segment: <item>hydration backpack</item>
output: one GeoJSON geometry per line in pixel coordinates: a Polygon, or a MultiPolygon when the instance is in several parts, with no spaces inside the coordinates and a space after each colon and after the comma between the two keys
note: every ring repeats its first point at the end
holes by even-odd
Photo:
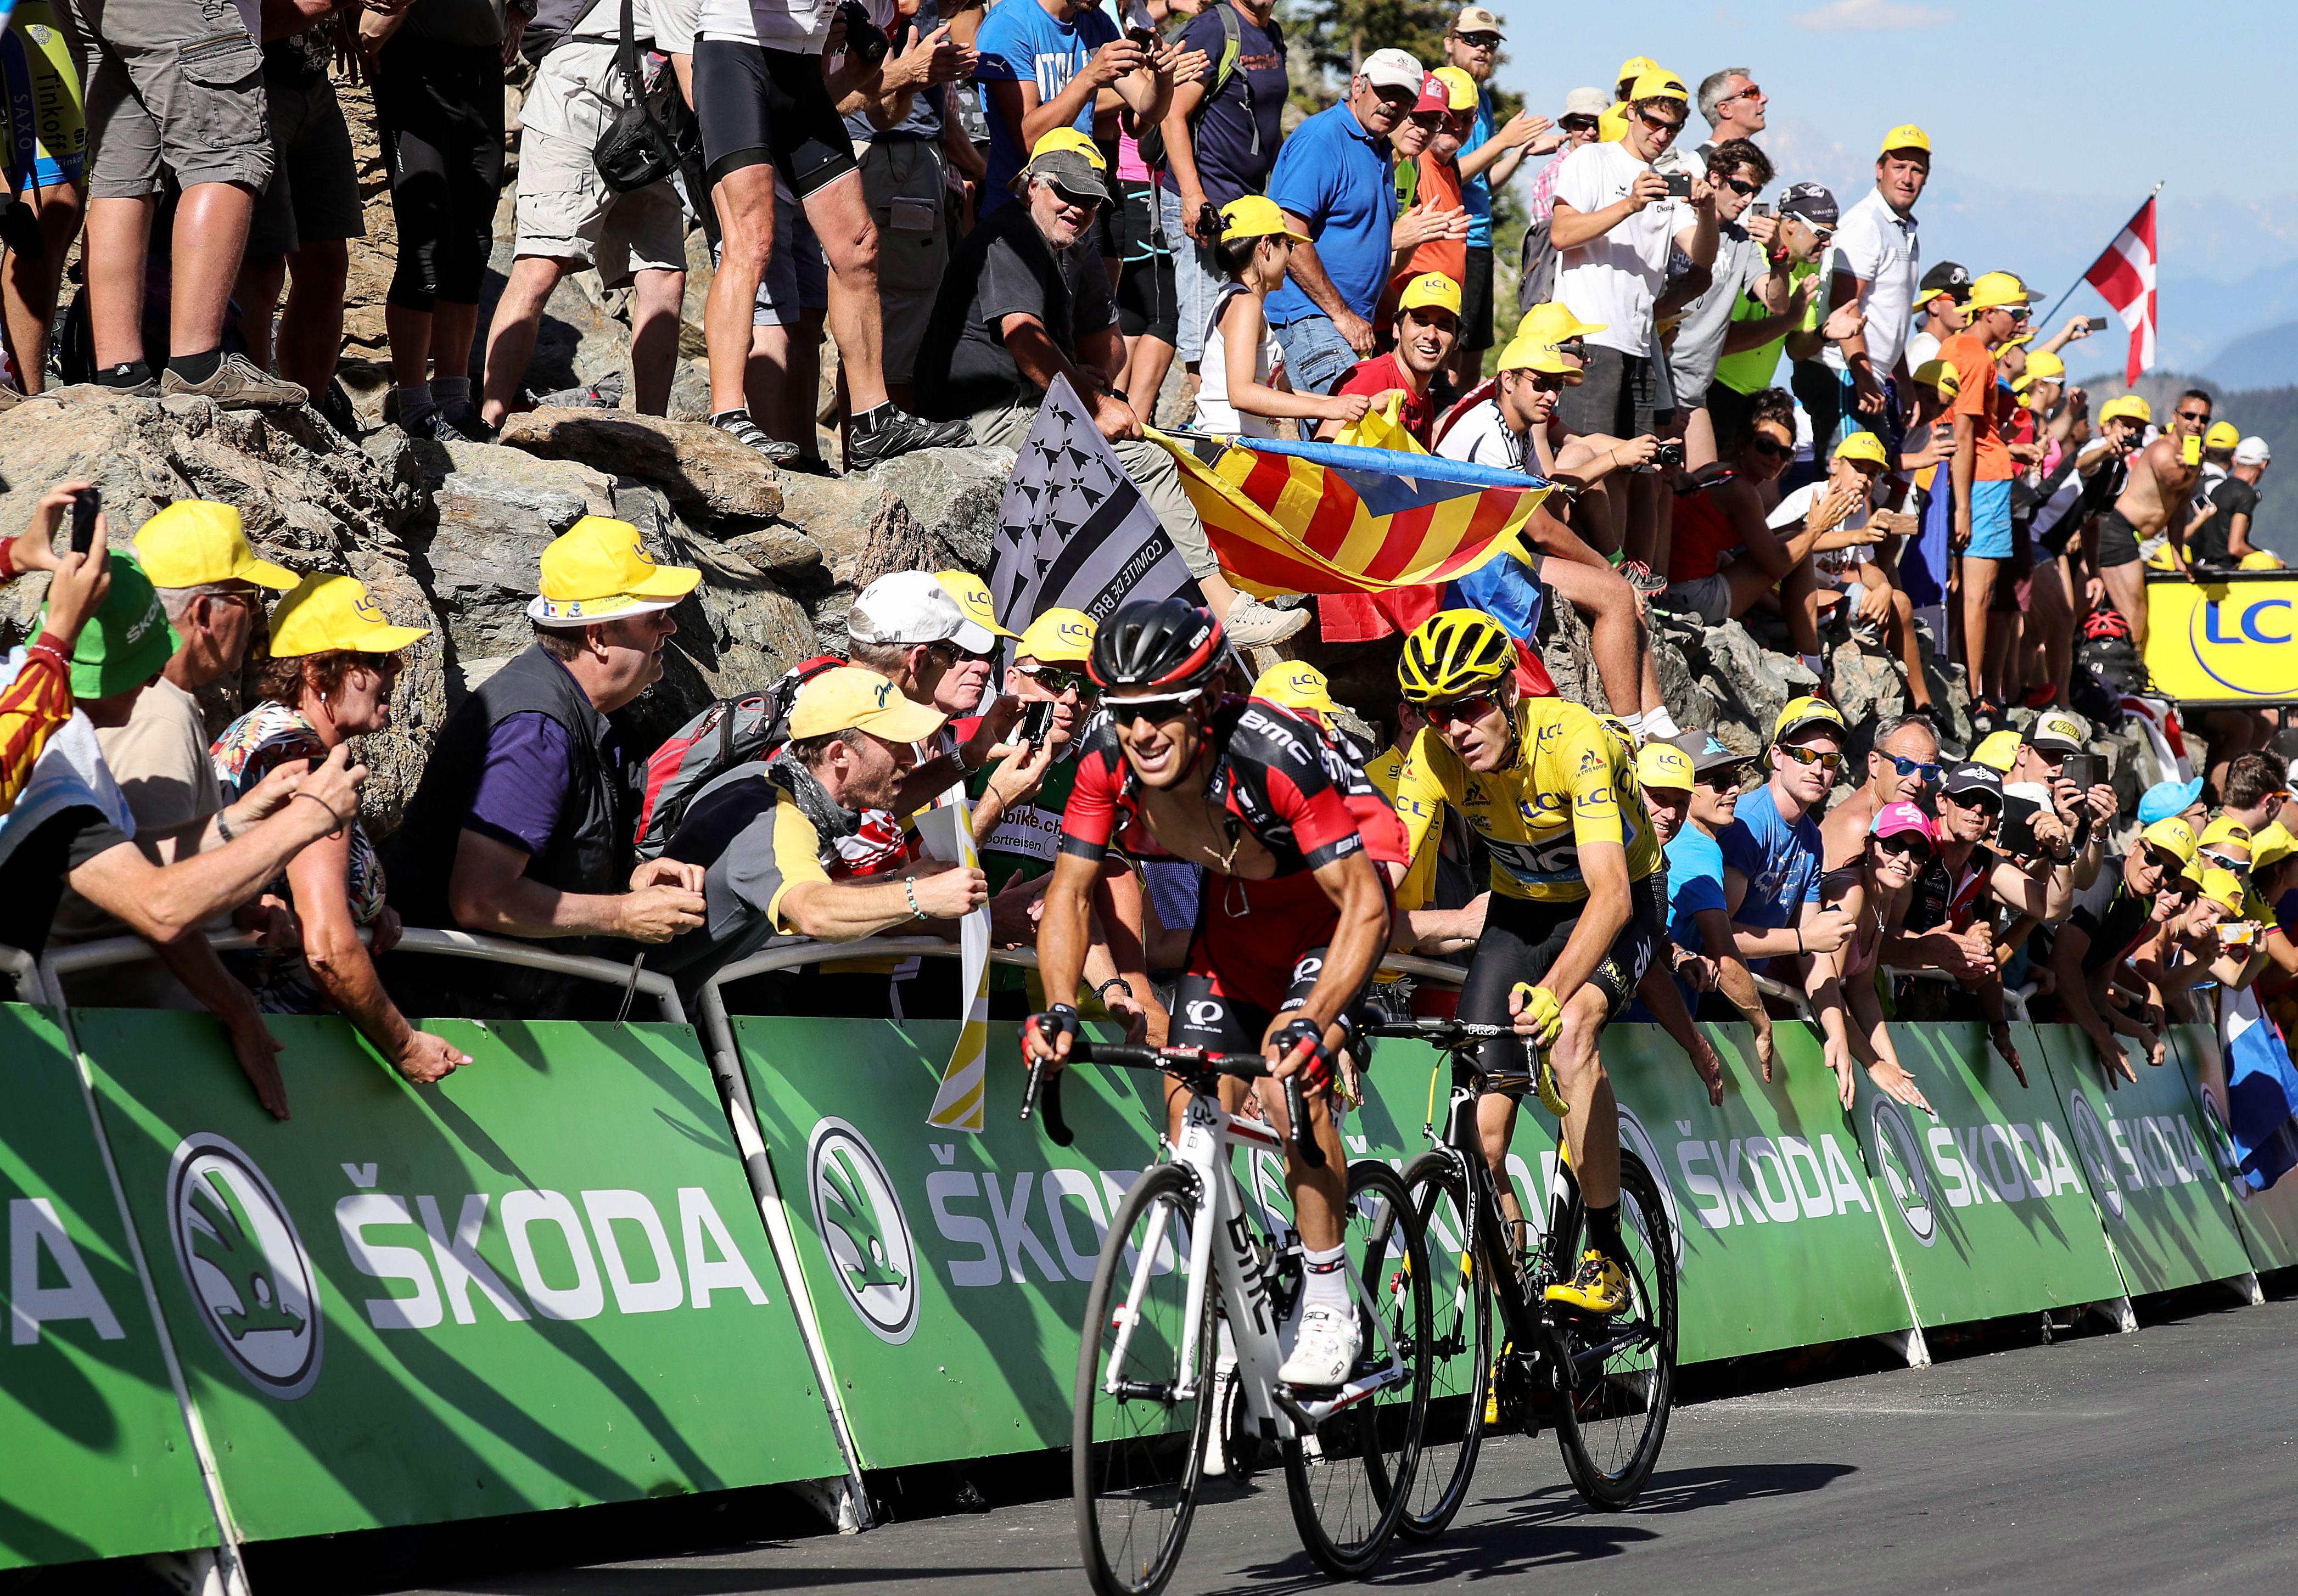
{"type": "Polygon", "coordinates": [[[647,761],[637,826],[636,853],[642,861],[660,857],[695,798],[717,777],[744,762],[764,759],[789,740],[789,718],[799,688],[814,677],[849,662],[839,656],[825,655],[804,660],[764,692],[715,701],[682,727],[659,746],[647,761]]]}

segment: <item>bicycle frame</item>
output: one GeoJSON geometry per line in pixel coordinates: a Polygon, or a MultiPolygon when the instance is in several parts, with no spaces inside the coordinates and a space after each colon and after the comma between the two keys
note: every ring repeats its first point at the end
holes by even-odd
{"type": "MultiPolygon", "coordinates": [[[[1545,1318],[1535,1292],[1513,1265],[1514,1249],[1509,1246],[1509,1223],[1500,1205],[1498,1184],[1485,1163],[1476,1115],[1481,1094],[1473,1085],[1462,1084],[1451,1089],[1444,1134],[1433,1138],[1436,1148],[1457,1162],[1475,1196],[1469,1217],[1477,1235],[1465,1238],[1486,1267],[1507,1340],[1527,1353],[1536,1353],[1543,1345],[1538,1331],[1545,1318]]],[[[1562,1221],[1566,1201],[1561,1192],[1520,1193],[1520,1202],[1547,1201],[1549,1222],[1543,1235],[1552,1234],[1562,1221]]],[[[1568,1162],[1564,1164],[1565,1179],[1570,1180],[1568,1162]]]]}
{"type": "MultiPolygon", "coordinates": [[[[1228,1155],[1234,1146],[1284,1151],[1284,1141],[1269,1124],[1227,1113],[1216,1098],[1194,1082],[1173,1162],[1190,1171],[1201,1196],[1186,1259],[1177,1260],[1192,1283],[1203,1280],[1210,1259],[1236,1351],[1239,1389],[1263,1439],[1307,1439],[1327,1418],[1413,1376],[1379,1312],[1368,1314],[1385,1358],[1383,1366],[1348,1383],[1326,1398],[1305,1401],[1280,1389],[1275,1376],[1285,1357],[1282,1343],[1300,1315],[1298,1304],[1284,1323],[1277,1322],[1264,1263],[1253,1244],[1251,1219],[1228,1155]]],[[[1121,1369],[1165,1236],[1153,1232],[1137,1258],[1117,1337],[1111,1345],[1105,1368],[1121,1369]]],[[[1194,1370],[1202,1337],[1207,1334],[1209,1293],[1190,1289],[1178,1368],[1194,1370]]],[[[1344,1263],[1356,1301],[1367,1306],[1375,1302],[1352,1258],[1344,1263]]],[[[1181,1403],[1198,1396],[1194,1381],[1186,1376],[1171,1398],[1181,1403]]],[[[1102,1389],[1112,1397],[1128,1394],[1104,1375],[1102,1389]]]]}

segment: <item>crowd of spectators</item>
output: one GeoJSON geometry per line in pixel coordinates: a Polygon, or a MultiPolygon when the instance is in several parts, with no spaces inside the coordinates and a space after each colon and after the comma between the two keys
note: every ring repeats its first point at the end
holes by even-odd
{"type": "MultiPolygon", "coordinates": [[[[398,226],[386,423],[420,439],[484,438],[519,407],[546,300],[570,272],[630,288],[632,399],[668,407],[691,228],[717,252],[706,316],[711,424],[783,469],[825,470],[812,403],[823,333],[838,344],[839,459],[851,471],[920,448],[1019,442],[1057,378],[1072,386],[1240,649],[1282,646],[1317,610],[1232,588],[1152,426],[1345,440],[1376,410],[1426,452],[1535,474],[1557,485],[1514,547],[1462,590],[1529,644],[1551,603],[1576,611],[1666,851],[1673,972],[1693,1013],[1750,1023],[1768,1067],[1773,1020],[1809,1015],[1848,1091],[1854,1064],[1918,1102],[1882,1024],[1934,1000],[1972,1000],[2015,1068],[2010,1016],[2064,1016],[2127,1075],[2119,1036],[2153,1054],[2203,988],[2290,987],[2298,885],[2280,711],[2211,711],[2197,771],[2121,813],[2090,734],[2142,680],[2147,584],[2274,563],[2252,539],[2268,451],[2189,391],[2161,422],[2135,393],[2092,406],[2058,352],[2095,329],[2080,317],[2041,339],[2020,277],[1923,259],[1916,218],[1934,151],[1914,124],[1875,140],[1872,189],[1855,198],[1778,171],[1763,146],[1769,98],[1745,66],[1689,78],[1641,57],[1546,116],[1495,97],[1503,19],[1471,4],[1444,29],[1441,63],[1370,48],[1329,106],[1284,130],[1294,69],[1273,10],[1248,0],[1104,10],[1067,0],[787,7],[778,0],[289,0],[175,17],[62,0],[87,110],[84,140],[57,133],[7,244],[4,407],[70,373],[113,391],[355,417],[334,374],[358,184],[333,71],[371,82],[398,226]],[[1803,689],[1752,752],[1674,722],[1652,662],[1655,627],[1736,619],[1801,668],[1803,689]],[[1831,660],[1847,637],[1887,651],[1904,675],[1906,713],[1855,728],[1831,703],[1831,660]],[[504,78],[525,56],[515,259],[474,364],[505,152],[504,78]],[[46,345],[72,241],[85,269],[78,347],[46,345]],[[1532,220],[1516,272],[1496,267],[1495,201],[1513,192],[1532,220]],[[1961,750],[1940,691],[1960,675],[1977,736],[1961,750]],[[1177,361],[1183,405],[1159,411],[1177,361]]],[[[434,1082],[468,1060],[406,1016],[584,1012],[558,975],[394,953],[403,925],[485,934],[667,974],[687,991],[761,949],[955,927],[986,905],[997,945],[1030,946],[1079,752],[1100,725],[1087,613],[1002,614],[970,572],[894,572],[856,597],[847,651],[764,685],[755,740],[687,790],[679,748],[630,749],[616,714],[652,687],[698,571],[656,564],[628,522],[587,516],[542,555],[530,647],[477,686],[448,719],[394,833],[369,837],[355,741],[388,726],[401,656],[426,630],[392,623],[358,580],[261,561],[228,505],[173,503],[109,555],[56,552],[58,522],[87,483],[62,482],[0,554],[0,578],[46,572],[49,608],[0,695],[0,942],[26,950],[129,934],[159,958],[83,976],[78,1000],[198,1005],[216,1015],[266,1106],[286,1113],[265,1015],[339,1011],[410,1082],[434,1082]],[[959,809],[980,862],[929,835],[937,803],[959,809]],[[200,695],[218,687],[252,706],[212,738],[200,695]],[[233,928],[256,945],[219,955],[206,934],[233,928]]],[[[1085,981],[1102,1007],[1161,1032],[1158,988],[1196,920],[1194,871],[1111,860],[1095,887],[1085,981]]],[[[1454,957],[1482,927],[1480,839],[1444,824],[1399,883],[1394,948],[1454,957]]],[[[1342,703],[1302,664],[1257,687],[1388,791],[1417,721],[1409,704],[1342,703]]],[[[943,1002],[930,969],[844,965],[829,954],[757,1000],[901,1015],[943,1002]]],[[[993,1013],[1043,1007],[1018,971],[998,972],[993,1013]]]]}

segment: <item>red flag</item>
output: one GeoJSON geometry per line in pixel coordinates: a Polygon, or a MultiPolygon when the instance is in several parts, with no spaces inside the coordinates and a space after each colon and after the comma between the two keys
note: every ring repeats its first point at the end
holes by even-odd
{"type": "Polygon", "coordinates": [[[2130,385],[2156,361],[2157,295],[2156,202],[2152,195],[2084,276],[2108,302],[2131,333],[2125,382],[2130,385]]]}

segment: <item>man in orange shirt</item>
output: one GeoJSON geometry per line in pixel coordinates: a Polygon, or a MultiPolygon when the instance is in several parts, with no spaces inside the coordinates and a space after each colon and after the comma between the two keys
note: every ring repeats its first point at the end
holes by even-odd
{"type": "Polygon", "coordinates": [[[2003,412],[2011,401],[1997,382],[1996,350],[2020,333],[2029,312],[2029,292],[2014,275],[1990,271],[1973,283],[1966,304],[1968,325],[1939,348],[1938,359],[1956,372],[1959,387],[1948,412],[1955,440],[1949,467],[1953,498],[1952,546],[1960,552],[1958,580],[1963,624],[1963,658],[1974,721],[1999,722],[2005,697],[2002,682],[1986,680],[1987,631],[1996,573],[2013,551],[2011,505],[2014,465],[2003,433],[2003,412]]]}
{"type": "MultiPolygon", "coordinates": [[[[1418,159],[1417,202],[1446,212],[1464,206],[1464,182],[1456,160],[1473,127],[1477,105],[1476,87],[1467,73],[1458,68],[1445,67],[1428,73],[1420,103],[1442,118],[1418,159]]],[[[1435,237],[1419,243],[1393,286],[1401,292],[1403,282],[1426,274],[1442,275],[1457,283],[1466,280],[1468,245],[1465,235],[1435,237]]]]}

